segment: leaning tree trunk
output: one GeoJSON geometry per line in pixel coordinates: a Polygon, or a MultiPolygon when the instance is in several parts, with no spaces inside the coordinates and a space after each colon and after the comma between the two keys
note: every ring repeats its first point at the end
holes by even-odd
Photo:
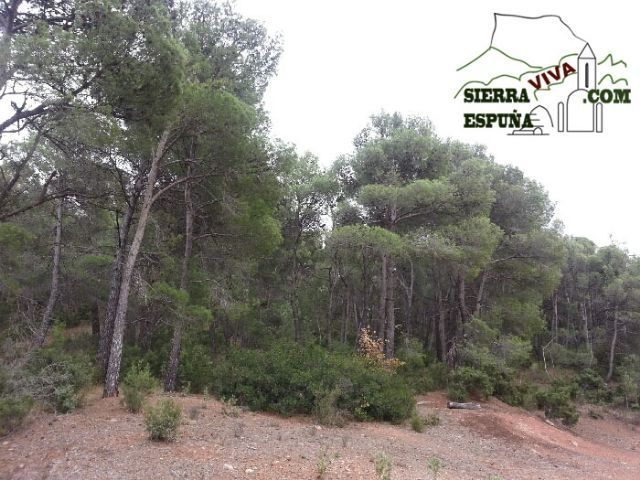
{"type": "Polygon", "coordinates": [[[617,340],[618,332],[618,318],[617,307],[614,311],[613,324],[614,329],[610,345],[609,360],[608,372],[605,381],[609,382],[613,375],[615,359],[615,352],[617,340]]]}
{"type": "MultiPolygon", "coordinates": [[[[184,291],[188,291],[188,275],[193,243],[193,232],[194,210],[191,194],[191,186],[189,180],[185,184],[184,200],[185,198],[185,246],[181,272],[180,289],[184,291]]],[[[175,321],[170,351],[170,355],[164,382],[164,388],[166,392],[174,392],[176,388],[179,365],[181,346],[181,341],[184,325],[183,317],[178,316],[175,321]]],[[[188,165],[186,174],[188,178],[191,176],[191,164],[188,165]]]]}
{"type": "Polygon", "coordinates": [[[97,360],[98,366],[101,376],[105,376],[109,361],[109,357],[113,335],[113,329],[119,296],[126,251],[126,247],[138,198],[138,194],[135,193],[128,205],[123,219],[123,223],[118,232],[118,244],[114,261],[111,273],[109,293],[105,311],[105,317],[101,326],[97,356],[97,360]]]}
{"type": "Polygon", "coordinates": [[[164,155],[169,137],[169,128],[163,134],[152,157],[151,164],[147,178],[142,207],[133,240],[130,247],[122,273],[122,278],[114,323],[112,340],[105,382],[104,396],[111,397],[118,395],[118,385],[125,327],[129,296],[133,271],[144,236],[153,202],[153,192],[158,173],[160,161],[164,155]]]}
{"type": "Polygon", "coordinates": [[[59,280],[62,230],[62,224],[64,197],[59,199],[56,208],[56,214],[55,237],[53,251],[53,262],[51,278],[51,286],[48,301],[42,319],[40,328],[32,345],[36,348],[42,347],[50,329],[53,319],[53,311],[58,297],[59,289],[59,280]]]}

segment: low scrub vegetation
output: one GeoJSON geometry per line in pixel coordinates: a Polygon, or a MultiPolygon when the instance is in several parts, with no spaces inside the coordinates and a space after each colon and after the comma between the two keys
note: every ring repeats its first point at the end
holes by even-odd
{"type": "Polygon", "coordinates": [[[329,351],[315,345],[303,346],[290,343],[279,343],[266,350],[231,350],[215,372],[214,391],[221,397],[235,396],[239,401],[254,410],[267,410],[286,415],[315,413],[325,420],[334,422],[346,416],[359,420],[381,420],[399,422],[409,417],[413,411],[415,402],[409,387],[401,377],[383,368],[372,365],[364,359],[350,354],[329,351]]]}
{"type": "Polygon", "coordinates": [[[151,440],[160,441],[174,441],[177,437],[178,429],[181,422],[182,411],[180,405],[172,400],[168,399],[164,399],[159,401],[157,405],[149,407],[145,410],[145,425],[151,440]]]}

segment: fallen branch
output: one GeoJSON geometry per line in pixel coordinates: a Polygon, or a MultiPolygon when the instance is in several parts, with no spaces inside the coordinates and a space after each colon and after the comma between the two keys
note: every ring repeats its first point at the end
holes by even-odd
{"type": "Polygon", "coordinates": [[[463,409],[472,410],[481,409],[480,405],[476,403],[471,403],[447,402],[447,407],[450,409],[463,409]]]}

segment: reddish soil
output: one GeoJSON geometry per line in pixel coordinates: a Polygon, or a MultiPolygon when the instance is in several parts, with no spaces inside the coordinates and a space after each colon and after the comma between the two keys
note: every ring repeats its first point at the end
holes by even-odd
{"type": "Polygon", "coordinates": [[[439,392],[418,398],[418,408],[421,414],[436,413],[440,418],[440,425],[417,434],[408,427],[377,423],[354,423],[342,428],[319,427],[310,417],[284,418],[260,413],[242,412],[236,417],[225,412],[221,403],[193,396],[174,398],[183,405],[184,417],[178,440],[171,444],[148,441],[141,415],[128,414],[117,399],[101,399],[95,391],[81,410],[65,415],[37,414],[22,429],[0,440],[0,479],[174,479],[260,479],[273,480],[318,478],[320,465],[327,465],[323,479],[376,479],[373,457],[383,452],[393,461],[392,479],[432,479],[426,461],[436,455],[442,462],[439,479],[597,479],[640,480],[640,418],[599,409],[602,419],[590,418],[585,409],[578,425],[571,430],[548,424],[539,415],[511,407],[493,399],[482,404],[482,410],[447,410],[445,396],[439,392]],[[191,409],[197,417],[190,420],[191,409]]]}

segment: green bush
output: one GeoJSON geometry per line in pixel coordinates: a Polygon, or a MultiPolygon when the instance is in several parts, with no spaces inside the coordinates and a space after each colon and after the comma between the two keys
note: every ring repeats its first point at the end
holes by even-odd
{"type": "Polygon", "coordinates": [[[142,408],[146,398],[153,390],[156,386],[156,380],[151,374],[148,364],[137,363],[130,368],[125,375],[122,384],[123,402],[129,411],[133,413],[138,413],[142,408]]]}
{"type": "Polygon", "coordinates": [[[27,397],[18,398],[10,396],[2,396],[0,399],[0,436],[6,435],[19,427],[31,408],[33,403],[31,399],[27,397]]]}
{"type": "Polygon", "coordinates": [[[232,349],[214,372],[214,393],[224,398],[233,396],[253,410],[272,411],[283,415],[310,414],[325,409],[329,405],[338,412],[346,412],[360,420],[375,419],[400,422],[411,415],[415,402],[409,387],[400,376],[367,364],[363,359],[348,354],[329,351],[317,345],[302,346],[290,343],[279,343],[264,351],[232,349]]]}
{"type": "Polygon", "coordinates": [[[573,383],[564,385],[559,382],[554,382],[551,388],[537,393],[537,400],[538,408],[543,409],[547,418],[561,418],[564,425],[571,426],[575,425],[578,421],[579,415],[572,401],[575,397],[577,390],[577,385],[573,383]]]}
{"type": "Polygon", "coordinates": [[[348,422],[349,413],[343,410],[338,407],[338,402],[342,393],[341,389],[338,386],[328,391],[317,392],[314,410],[314,415],[322,425],[326,425],[342,427],[348,422]]]}
{"type": "Polygon", "coordinates": [[[207,347],[198,344],[187,345],[182,349],[179,374],[179,379],[182,384],[188,384],[190,393],[201,393],[213,382],[213,374],[214,368],[212,359],[207,347]]]}
{"type": "Polygon", "coordinates": [[[589,402],[598,404],[603,403],[610,403],[613,398],[613,393],[606,385],[602,377],[594,371],[590,369],[586,369],[575,377],[574,382],[579,388],[585,400],[589,402]]]}
{"type": "Polygon", "coordinates": [[[420,416],[417,412],[414,412],[410,419],[410,423],[411,427],[415,432],[420,433],[424,432],[426,426],[424,418],[420,416]]]}
{"type": "Polygon", "coordinates": [[[177,433],[181,420],[181,408],[179,404],[169,399],[162,399],[156,406],[150,407],[145,410],[145,425],[151,440],[162,441],[173,441],[177,438],[177,433]]]}
{"type": "Polygon", "coordinates": [[[66,413],[79,407],[83,400],[86,389],[91,385],[96,376],[93,364],[94,353],[78,346],[76,339],[69,339],[64,337],[64,326],[59,323],[52,328],[52,338],[47,346],[36,351],[22,371],[20,378],[16,378],[15,390],[40,402],[46,407],[60,413],[66,413]]]}
{"type": "Polygon", "coordinates": [[[450,372],[449,379],[448,396],[452,401],[463,402],[469,399],[469,397],[476,397],[487,398],[494,392],[494,384],[486,373],[472,367],[462,366],[450,372]]]}
{"type": "Polygon", "coordinates": [[[410,387],[414,394],[420,394],[445,388],[447,383],[447,366],[436,360],[428,361],[426,355],[407,355],[400,351],[398,358],[404,363],[398,368],[397,372],[405,381],[410,387]]]}

